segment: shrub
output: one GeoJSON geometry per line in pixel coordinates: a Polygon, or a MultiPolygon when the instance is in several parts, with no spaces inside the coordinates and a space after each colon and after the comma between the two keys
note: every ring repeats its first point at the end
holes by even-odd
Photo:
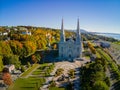
{"type": "Polygon", "coordinates": [[[48,87],[55,87],[56,85],[55,81],[52,80],[50,83],[50,86],[48,87]]]}
{"type": "Polygon", "coordinates": [[[27,66],[30,67],[31,67],[31,66],[30,62],[27,62],[27,66]]]}
{"type": "Polygon", "coordinates": [[[21,66],[21,72],[24,72],[25,71],[25,67],[23,66],[21,66]]]}
{"type": "Polygon", "coordinates": [[[74,69],[70,69],[68,73],[71,78],[75,78],[75,70],[74,69]]]}
{"type": "Polygon", "coordinates": [[[106,77],[104,81],[105,81],[108,86],[110,87],[110,78],[108,77],[106,77]]]}
{"type": "Polygon", "coordinates": [[[58,76],[62,74],[64,70],[61,68],[60,68],[56,70],[55,76],[58,76]]]}

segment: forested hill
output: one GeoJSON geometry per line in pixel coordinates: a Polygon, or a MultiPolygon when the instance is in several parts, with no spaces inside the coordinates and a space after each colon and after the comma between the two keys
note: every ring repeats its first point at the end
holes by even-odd
{"type": "MultiPolygon", "coordinates": [[[[34,60],[40,60],[40,58],[37,54],[37,56],[33,55],[37,50],[41,50],[56,49],[58,48],[58,43],[60,39],[60,30],[58,29],[45,28],[41,27],[23,26],[18,26],[16,27],[0,27],[0,71],[1,71],[4,65],[13,64],[17,67],[15,68],[19,68],[22,63],[23,65],[23,62],[28,62],[26,61],[25,61],[25,57],[31,56],[31,61],[32,59],[35,63],[36,61],[34,60]]],[[[103,36],[99,37],[96,35],[92,35],[89,33],[82,33],[82,39],[83,41],[88,40],[102,39],[104,40],[111,41],[115,41],[115,39],[104,37],[103,36]]],[[[65,30],[65,37],[68,38],[72,36],[73,37],[75,37],[75,32],[71,31],[65,30]]]]}
{"type": "MultiPolygon", "coordinates": [[[[2,70],[3,66],[3,65],[10,64],[14,64],[16,67],[17,68],[20,66],[21,62],[21,60],[24,61],[24,57],[27,57],[35,53],[37,49],[38,50],[46,50],[50,48],[52,49],[56,49],[57,47],[57,43],[59,42],[60,38],[60,30],[47,28],[38,27],[22,26],[18,26],[16,27],[0,27],[0,71],[2,70]]],[[[66,37],[70,37],[71,36],[75,33],[73,32],[65,31],[66,33],[66,37]]],[[[36,57],[32,57],[33,59],[36,57]]]]}

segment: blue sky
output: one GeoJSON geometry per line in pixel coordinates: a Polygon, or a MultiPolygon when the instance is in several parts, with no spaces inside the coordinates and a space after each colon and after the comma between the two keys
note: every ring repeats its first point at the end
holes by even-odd
{"type": "Polygon", "coordinates": [[[64,22],[64,28],[67,29],[76,29],[77,18],[79,17],[80,23],[81,28],[90,31],[105,32],[120,33],[120,0],[0,0],[0,26],[6,25],[10,26],[23,25],[28,25],[44,27],[59,28],[61,27],[61,20],[63,16],[64,22]]]}

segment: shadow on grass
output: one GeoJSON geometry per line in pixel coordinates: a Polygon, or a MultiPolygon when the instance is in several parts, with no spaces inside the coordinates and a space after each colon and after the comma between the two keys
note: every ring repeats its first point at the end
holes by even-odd
{"type": "Polygon", "coordinates": [[[27,87],[19,87],[22,88],[36,88],[34,87],[29,87],[25,86],[27,87]]]}
{"type": "Polygon", "coordinates": [[[115,83],[112,85],[114,88],[114,90],[120,90],[120,79],[119,81],[115,83]]]}

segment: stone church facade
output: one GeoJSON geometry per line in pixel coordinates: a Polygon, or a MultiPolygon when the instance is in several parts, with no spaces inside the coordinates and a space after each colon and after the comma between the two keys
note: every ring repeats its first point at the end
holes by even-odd
{"type": "Polygon", "coordinates": [[[63,19],[62,22],[60,34],[59,50],[59,58],[62,60],[69,60],[70,61],[75,59],[76,58],[81,58],[82,54],[82,48],[81,37],[79,23],[79,18],[77,22],[76,39],[75,37],[75,39],[71,38],[70,37],[67,41],[65,38],[65,34],[64,29],[63,19]]]}

